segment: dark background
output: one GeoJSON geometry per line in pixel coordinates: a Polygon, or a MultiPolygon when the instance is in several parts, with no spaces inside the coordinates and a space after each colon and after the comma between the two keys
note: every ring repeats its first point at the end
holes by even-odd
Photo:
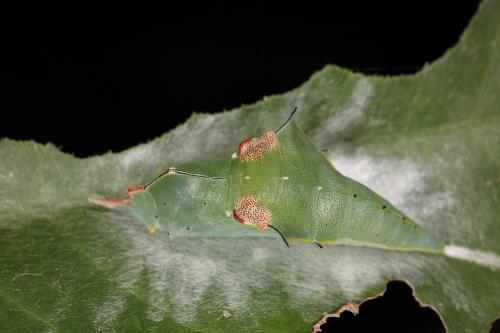
{"type": "Polygon", "coordinates": [[[457,42],[461,33],[477,9],[478,1],[428,2],[405,2],[400,5],[351,1],[349,7],[332,1],[327,7],[305,2],[285,13],[283,8],[232,8],[222,5],[196,9],[151,9],[155,16],[114,13],[98,16],[73,11],[68,15],[2,17],[0,22],[0,92],[1,104],[0,137],[51,142],[68,152],[83,156],[122,150],[160,135],[186,120],[192,112],[217,112],[257,101],[266,95],[281,93],[298,86],[326,64],[336,64],[369,74],[392,75],[417,72],[425,63],[436,59],[457,42]]]}

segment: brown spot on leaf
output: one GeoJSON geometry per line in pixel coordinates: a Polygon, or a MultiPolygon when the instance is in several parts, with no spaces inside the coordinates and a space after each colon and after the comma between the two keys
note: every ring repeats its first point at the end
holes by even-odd
{"type": "Polygon", "coordinates": [[[359,314],[359,305],[354,303],[349,303],[344,305],[332,313],[325,313],[323,318],[317,323],[313,326],[313,333],[318,332],[322,332],[321,326],[322,326],[326,323],[329,318],[339,318],[341,314],[342,314],[346,311],[347,311],[355,315],[359,314]]]}

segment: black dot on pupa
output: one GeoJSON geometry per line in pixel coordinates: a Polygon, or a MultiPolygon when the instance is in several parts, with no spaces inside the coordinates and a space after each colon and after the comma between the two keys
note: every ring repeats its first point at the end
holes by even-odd
{"type": "Polygon", "coordinates": [[[382,207],[382,209],[386,209],[387,208],[384,204],[382,207]]]}
{"type": "Polygon", "coordinates": [[[402,220],[406,220],[406,217],[402,217],[402,220]]]}
{"type": "Polygon", "coordinates": [[[163,205],[166,206],[166,202],[164,202],[163,205]]]}
{"type": "Polygon", "coordinates": [[[156,215],[155,218],[158,219],[158,215],[156,215]]]}
{"type": "Polygon", "coordinates": [[[190,229],[189,225],[187,228],[188,232],[190,229]]]}
{"type": "Polygon", "coordinates": [[[207,203],[206,202],[203,203],[206,207],[207,203]]]}
{"type": "Polygon", "coordinates": [[[353,197],[357,197],[357,195],[355,194],[353,194],[353,197]]]}

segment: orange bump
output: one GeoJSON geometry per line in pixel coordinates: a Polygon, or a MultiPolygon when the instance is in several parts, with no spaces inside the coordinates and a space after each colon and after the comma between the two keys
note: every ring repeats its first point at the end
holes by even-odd
{"type": "Polygon", "coordinates": [[[251,138],[244,141],[240,143],[239,150],[239,157],[242,162],[256,161],[260,159],[264,151],[275,148],[278,142],[277,137],[275,132],[268,131],[260,138],[251,138]]]}
{"type": "Polygon", "coordinates": [[[158,228],[154,227],[151,226],[147,228],[149,233],[152,234],[156,233],[157,229],[158,228]]]}
{"type": "Polygon", "coordinates": [[[113,208],[121,206],[129,205],[131,202],[131,196],[141,193],[145,191],[144,185],[136,185],[128,187],[127,194],[126,198],[119,199],[109,198],[105,199],[93,198],[92,197],[88,199],[89,202],[98,205],[108,208],[113,208]]]}
{"type": "Polygon", "coordinates": [[[235,208],[233,212],[233,217],[241,223],[244,224],[254,225],[259,230],[264,230],[267,228],[272,216],[270,211],[260,206],[256,200],[256,199],[250,196],[246,196],[238,200],[235,208]]]}

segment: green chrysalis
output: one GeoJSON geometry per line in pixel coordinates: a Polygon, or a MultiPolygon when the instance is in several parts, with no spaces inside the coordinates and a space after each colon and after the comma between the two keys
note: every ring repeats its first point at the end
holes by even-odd
{"type": "Polygon", "coordinates": [[[277,131],[268,131],[260,138],[253,138],[243,141],[239,147],[239,154],[234,154],[231,160],[199,164],[183,165],[181,169],[171,168],[147,184],[130,188],[126,199],[91,199],[95,203],[107,207],[124,206],[153,233],[158,228],[165,230],[172,236],[248,236],[282,237],[286,244],[291,241],[316,243],[320,247],[327,244],[348,244],[406,251],[443,253],[444,243],[428,231],[421,228],[407,218],[387,201],[363,185],[339,173],[292,120],[294,112],[277,131]]]}

